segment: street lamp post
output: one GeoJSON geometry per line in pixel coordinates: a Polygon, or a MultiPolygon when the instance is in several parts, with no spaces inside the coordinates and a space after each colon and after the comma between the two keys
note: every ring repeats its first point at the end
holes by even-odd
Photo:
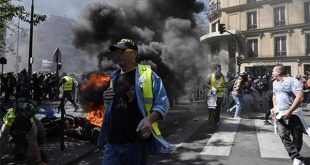
{"type": "Polygon", "coordinates": [[[32,0],[31,11],[30,29],[29,47],[29,52],[28,67],[28,72],[30,76],[32,73],[32,61],[33,63],[32,51],[33,35],[33,23],[34,7],[34,0],[32,0]]]}

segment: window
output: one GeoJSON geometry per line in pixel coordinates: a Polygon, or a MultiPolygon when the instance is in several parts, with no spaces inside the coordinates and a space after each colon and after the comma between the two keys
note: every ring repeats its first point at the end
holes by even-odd
{"type": "Polygon", "coordinates": [[[258,57],[258,40],[256,39],[250,39],[252,40],[248,40],[248,49],[249,47],[248,52],[248,57],[258,57]]]}
{"type": "Polygon", "coordinates": [[[247,3],[255,3],[257,1],[255,0],[247,0],[247,3]]]}
{"type": "Polygon", "coordinates": [[[285,7],[276,7],[278,8],[274,8],[274,25],[275,27],[280,26],[286,25],[285,24],[285,7]]]}
{"type": "Polygon", "coordinates": [[[216,32],[216,27],[217,23],[213,23],[211,29],[212,27],[211,32],[216,32]]]}
{"type": "Polygon", "coordinates": [[[305,23],[307,23],[308,22],[309,24],[310,20],[310,2],[305,2],[304,8],[305,14],[305,23]]]}
{"type": "Polygon", "coordinates": [[[306,56],[310,56],[310,34],[307,34],[306,37],[306,56]]]}
{"type": "Polygon", "coordinates": [[[275,42],[274,41],[275,45],[275,56],[278,57],[282,56],[286,56],[286,37],[284,36],[280,36],[282,37],[276,37],[274,38],[275,42]]]}
{"type": "Polygon", "coordinates": [[[251,12],[247,13],[247,26],[248,30],[252,30],[257,28],[257,12],[255,11],[256,12],[251,12]]]}
{"type": "Polygon", "coordinates": [[[213,43],[211,43],[210,46],[211,55],[214,57],[214,56],[218,56],[220,50],[219,47],[219,43],[215,42],[213,43]]]}

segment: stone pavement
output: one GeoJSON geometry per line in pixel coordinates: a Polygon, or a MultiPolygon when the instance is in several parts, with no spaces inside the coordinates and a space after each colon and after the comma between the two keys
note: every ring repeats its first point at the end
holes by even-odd
{"type": "MultiPolygon", "coordinates": [[[[60,138],[56,136],[52,137],[46,138],[42,148],[43,151],[47,157],[48,162],[46,163],[53,165],[70,165],[93,153],[96,148],[96,145],[88,141],[78,140],[80,139],[75,139],[67,137],[64,139],[65,147],[63,151],[61,151],[60,146],[60,138]]],[[[4,164],[23,164],[30,165],[34,164],[35,158],[33,152],[32,147],[28,147],[28,153],[26,158],[20,160],[16,160],[16,159],[13,155],[9,145],[6,145],[3,150],[2,160],[1,163],[4,164]]],[[[66,113],[74,116],[85,117],[86,113],[80,108],[76,113],[70,103],[67,103],[65,109],[66,113]]],[[[42,105],[42,107],[49,107],[53,108],[57,107],[59,102],[47,102],[42,105]]]]}

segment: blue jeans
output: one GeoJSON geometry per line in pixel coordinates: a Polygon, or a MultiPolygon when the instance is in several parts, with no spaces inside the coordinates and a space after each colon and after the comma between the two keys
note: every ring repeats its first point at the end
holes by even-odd
{"type": "Polygon", "coordinates": [[[102,165],[143,165],[147,164],[147,158],[145,150],[141,147],[142,145],[138,143],[115,144],[108,143],[105,147],[102,163],[102,165]]]}
{"type": "Polygon", "coordinates": [[[232,95],[233,98],[235,102],[236,106],[236,110],[234,116],[235,117],[239,117],[242,109],[242,95],[236,95],[238,96],[232,95]]]}

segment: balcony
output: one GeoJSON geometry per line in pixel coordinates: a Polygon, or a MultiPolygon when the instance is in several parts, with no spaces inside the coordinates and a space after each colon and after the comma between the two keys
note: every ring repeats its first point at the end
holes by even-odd
{"type": "Polygon", "coordinates": [[[276,20],[274,23],[275,27],[284,26],[285,24],[285,20],[276,20]]]}
{"type": "Polygon", "coordinates": [[[247,30],[253,30],[257,29],[257,24],[250,24],[247,26],[247,30]]]}
{"type": "Polygon", "coordinates": [[[286,55],[286,51],[276,51],[275,53],[275,57],[285,57],[286,55]]]}
{"type": "Polygon", "coordinates": [[[211,4],[209,10],[208,8],[207,14],[209,22],[211,22],[216,19],[220,17],[221,15],[221,4],[222,3],[218,2],[215,4],[211,4]]]}

